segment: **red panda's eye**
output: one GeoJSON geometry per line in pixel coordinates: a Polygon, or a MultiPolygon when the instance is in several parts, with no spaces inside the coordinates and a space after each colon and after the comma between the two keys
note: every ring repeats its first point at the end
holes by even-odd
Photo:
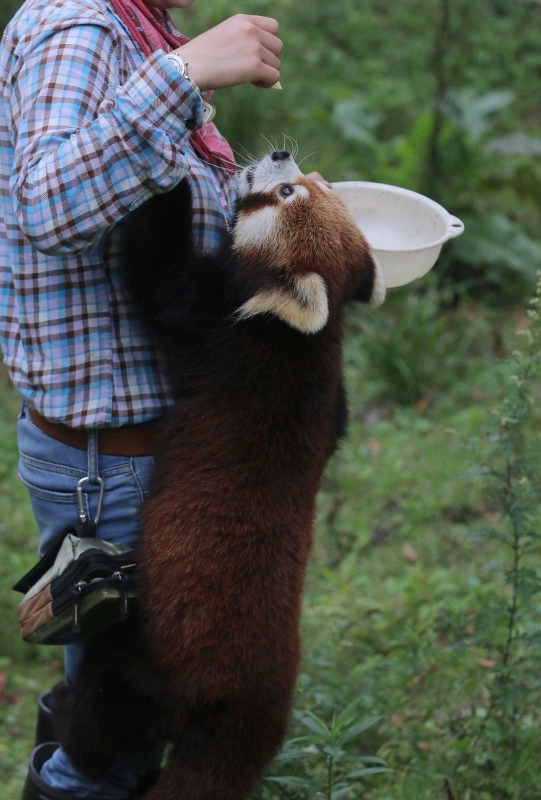
{"type": "Polygon", "coordinates": [[[279,193],[282,197],[286,198],[290,196],[294,193],[294,187],[290,184],[284,184],[284,185],[280,187],[279,193]]]}

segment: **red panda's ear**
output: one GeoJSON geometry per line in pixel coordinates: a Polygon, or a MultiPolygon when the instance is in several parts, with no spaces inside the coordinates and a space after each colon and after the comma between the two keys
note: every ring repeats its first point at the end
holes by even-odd
{"type": "Polygon", "coordinates": [[[292,327],[304,333],[309,334],[315,333],[323,329],[327,321],[329,313],[327,291],[324,279],[318,273],[311,273],[293,277],[288,285],[262,289],[240,307],[236,313],[237,320],[245,319],[261,314],[273,314],[292,327]]]}
{"type": "Polygon", "coordinates": [[[362,256],[363,263],[361,274],[361,281],[357,288],[354,299],[368,304],[373,307],[377,307],[384,302],[386,294],[386,288],[382,269],[378,261],[369,249],[362,256]]]}

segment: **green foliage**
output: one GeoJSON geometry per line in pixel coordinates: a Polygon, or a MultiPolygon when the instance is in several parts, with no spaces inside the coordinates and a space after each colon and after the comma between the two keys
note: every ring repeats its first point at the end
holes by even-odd
{"type": "Polygon", "coordinates": [[[35,725],[38,694],[60,679],[62,663],[61,651],[56,648],[33,648],[23,643],[19,636],[16,614],[18,596],[8,588],[35,563],[37,547],[36,525],[32,515],[27,494],[17,475],[16,420],[21,401],[9,384],[4,371],[0,369],[0,627],[0,800],[8,800],[19,796],[35,725]]]}
{"type": "Polygon", "coordinates": [[[362,326],[363,333],[362,346],[352,353],[348,347],[348,354],[363,365],[367,374],[371,375],[371,389],[377,398],[406,405],[415,403],[433,387],[449,385],[461,363],[461,354],[467,350],[467,343],[470,336],[449,328],[446,319],[440,312],[440,297],[435,291],[402,293],[380,314],[363,319],[362,326]]]}
{"type": "MultiPolygon", "coordinates": [[[[436,268],[441,284],[452,287],[456,294],[481,294],[509,304],[521,299],[531,290],[536,271],[541,265],[541,244],[538,237],[538,227],[530,222],[532,210],[541,211],[541,196],[538,167],[531,165],[532,156],[541,148],[541,139],[520,135],[502,138],[498,134],[499,113],[514,101],[513,93],[507,90],[492,91],[481,95],[470,89],[461,91],[448,90],[436,110],[426,112],[417,118],[409,132],[382,142],[366,135],[366,126],[374,118],[368,115],[358,134],[371,149],[378,179],[383,182],[409,187],[428,195],[450,209],[465,222],[466,233],[446,246],[436,268]]],[[[350,116],[348,123],[350,130],[354,122],[350,116]]]]}
{"type": "Polygon", "coordinates": [[[491,604],[469,615],[466,636],[462,624],[455,620],[460,645],[481,647],[494,662],[494,668],[484,688],[485,702],[481,708],[472,707],[470,713],[461,720],[460,733],[456,743],[459,753],[456,770],[456,784],[464,800],[478,797],[480,792],[488,792],[487,797],[533,799],[539,795],[537,775],[534,781],[531,768],[538,758],[538,742],[531,729],[536,726],[541,690],[539,667],[541,663],[541,639],[537,618],[532,613],[541,590],[541,571],[538,565],[541,537],[541,467],[540,444],[541,418],[537,405],[538,382],[541,374],[541,277],[529,309],[530,327],[522,331],[522,346],[514,351],[510,359],[514,370],[508,379],[506,395],[492,410],[492,430],[485,441],[480,471],[486,483],[487,495],[499,513],[498,524],[484,527],[482,537],[496,541],[501,545],[504,557],[499,570],[504,578],[501,592],[491,604]],[[509,762],[520,763],[524,774],[519,785],[509,762]]]}
{"type": "MultiPolygon", "coordinates": [[[[391,771],[384,759],[374,756],[348,753],[348,749],[357,738],[380,721],[378,717],[359,720],[355,711],[362,698],[356,698],[340,714],[334,712],[329,726],[321,717],[310,711],[301,714],[299,724],[311,733],[289,739],[275,763],[274,774],[268,776],[267,783],[278,784],[282,791],[282,796],[294,800],[336,800],[354,796],[360,789],[359,781],[365,777],[391,771]]],[[[274,796],[267,792],[267,786],[263,785],[258,800],[274,796]]]]}
{"type": "Polygon", "coordinates": [[[437,290],[435,282],[427,278],[422,287],[391,293],[386,303],[376,315],[360,315],[356,309],[351,310],[348,318],[351,328],[362,334],[362,338],[352,338],[346,342],[347,365],[355,364],[370,376],[370,385],[367,390],[373,400],[389,404],[411,405],[423,400],[427,402],[442,392],[456,394],[473,355],[477,352],[480,339],[488,334],[483,318],[470,314],[467,305],[446,314],[441,312],[448,296],[437,290]]]}
{"type": "Polygon", "coordinates": [[[0,30],[3,30],[6,25],[15,13],[21,4],[21,3],[16,0],[2,0],[0,7],[0,30]]]}
{"type": "MultiPolygon", "coordinates": [[[[541,574],[538,568],[540,505],[539,435],[541,419],[534,398],[538,396],[541,358],[540,295],[528,311],[530,326],[522,333],[524,345],[509,358],[490,367],[491,378],[472,367],[490,341],[502,348],[490,327],[466,313],[458,325],[457,312],[440,313],[441,336],[452,336],[469,318],[469,343],[458,359],[460,368],[443,387],[439,379],[446,366],[435,369],[435,382],[428,387],[436,418],[423,407],[423,419],[410,410],[362,411],[368,430],[361,439],[355,415],[350,436],[329,473],[320,499],[319,540],[305,608],[306,639],[310,654],[299,702],[309,706],[314,699],[328,709],[362,686],[361,711],[386,715],[367,748],[395,768],[357,796],[380,800],[444,798],[451,800],[506,800],[510,798],[533,800],[538,796],[539,712],[541,641],[538,633],[541,574]],[[432,425],[446,407],[447,440],[434,447],[437,428],[432,425]],[[466,469],[469,448],[463,440],[482,449],[480,467],[466,469]],[[492,412],[474,411],[476,398],[492,399],[492,412]],[[365,529],[367,520],[378,520],[377,527],[365,529]],[[461,372],[459,393],[452,387],[461,372]]],[[[351,361],[351,351],[362,352],[371,327],[363,322],[348,345],[349,385],[352,396],[374,397],[366,384],[366,361],[351,361]]],[[[371,369],[378,359],[369,357],[371,369]]]]}

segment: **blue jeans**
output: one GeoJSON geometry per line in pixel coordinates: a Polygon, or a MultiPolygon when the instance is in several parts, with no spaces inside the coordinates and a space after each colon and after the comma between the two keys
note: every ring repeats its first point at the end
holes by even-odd
{"type": "MultiPolygon", "coordinates": [[[[65,527],[78,521],[77,483],[89,474],[89,455],[85,451],[62,444],[39,429],[32,421],[23,409],[18,424],[18,441],[20,453],[19,474],[29,491],[32,506],[39,530],[39,555],[43,554],[65,527]]],[[[103,501],[96,535],[104,540],[134,547],[140,531],[140,509],[148,488],[152,465],[152,456],[130,457],[98,454],[96,464],[92,466],[104,483],[103,501]]],[[[73,767],[61,747],[54,755],[42,768],[41,777],[53,788],[65,791],[74,797],[86,800],[124,800],[136,787],[138,774],[151,764],[145,753],[126,753],[109,776],[99,781],[88,778],[73,767]]],[[[99,486],[87,480],[83,485],[83,507],[88,519],[95,519],[98,504],[99,486]]],[[[66,677],[74,677],[84,651],[82,645],[66,646],[66,677]]]]}

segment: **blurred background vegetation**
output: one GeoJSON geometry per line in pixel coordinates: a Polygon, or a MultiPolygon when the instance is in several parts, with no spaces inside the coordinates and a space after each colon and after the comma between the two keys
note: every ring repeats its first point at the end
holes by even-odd
{"type": "MultiPolygon", "coordinates": [[[[214,95],[218,110],[217,123],[239,151],[259,152],[267,147],[264,136],[282,143],[284,134],[297,141],[305,168],[315,167],[330,180],[370,180],[400,185],[429,195],[465,221],[467,233],[446,248],[438,267],[438,276],[457,293],[482,294],[485,299],[509,301],[523,296],[541,259],[539,213],[541,200],[540,81],[541,77],[540,4],[529,0],[401,0],[395,3],[349,0],[322,3],[315,0],[255,0],[248,10],[278,17],[284,42],[282,92],[263,92],[247,86],[214,95]]],[[[190,35],[220,20],[232,11],[230,2],[196,3],[177,20],[190,35]]]]}
{"type": "MultiPolygon", "coordinates": [[[[180,29],[192,36],[238,11],[278,17],[284,42],[281,92],[265,92],[250,86],[216,93],[217,122],[242,161],[270,147],[296,141],[305,171],[317,169],[330,180],[370,180],[396,184],[429,195],[466,223],[465,234],[445,245],[435,270],[423,280],[391,293],[385,306],[376,312],[349,310],[346,361],[351,414],[349,435],[327,471],[319,501],[317,541],[307,581],[304,617],[305,654],[288,743],[256,795],[265,800],[539,800],[541,665],[539,539],[541,453],[539,408],[541,332],[536,275],[541,266],[541,2],[537,0],[294,0],[250,0],[249,5],[218,0],[198,0],[192,8],[175,14],[180,29]]],[[[17,479],[14,423],[19,403],[5,376],[0,374],[0,718],[0,800],[17,798],[32,737],[36,697],[61,675],[61,652],[19,643],[14,614],[16,601],[7,589],[35,560],[35,530],[24,491],[17,479]]],[[[0,19],[3,26],[18,5],[2,1],[0,19]]]]}

